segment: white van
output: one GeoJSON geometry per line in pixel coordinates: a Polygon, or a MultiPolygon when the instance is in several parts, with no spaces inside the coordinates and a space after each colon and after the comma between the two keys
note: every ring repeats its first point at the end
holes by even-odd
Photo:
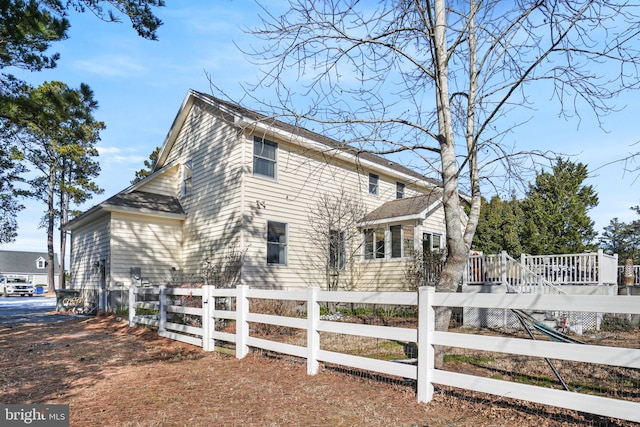
{"type": "Polygon", "coordinates": [[[0,295],[7,297],[13,295],[29,296],[29,297],[33,296],[35,288],[34,283],[29,283],[27,278],[19,276],[12,277],[0,276],[0,295]]]}

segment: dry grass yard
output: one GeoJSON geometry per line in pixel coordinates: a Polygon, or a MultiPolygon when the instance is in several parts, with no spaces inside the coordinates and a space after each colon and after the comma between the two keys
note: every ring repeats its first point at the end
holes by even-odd
{"type": "MultiPolygon", "coordinates": [[[[323,367],[317,376],[307,376],[304,363],[288,358],[270,357],[264,354],[253,354],[242,360],[221,353],[205,353],[200,348],[158,337],[154,331],[139,327],[129,328],[126,322],[112,315],[47,324],[27,324],[0,328],[0,403],[62,403],[70,405],[71,426],[388,426],[533,426],[630,425],[616,420],[607,420],[573,412],[454,390],[437,389],[434,401],[428,404],[417,404],[414,388],[400,380],[380,380],[370,375],[323,367]]],[[[454,360],[449,368],[458,369],[460,361],[454,360]]]]}

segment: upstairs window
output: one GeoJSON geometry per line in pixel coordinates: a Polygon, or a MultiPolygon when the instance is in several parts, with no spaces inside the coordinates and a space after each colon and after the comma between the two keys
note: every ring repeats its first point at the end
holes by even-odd
{"type": "Polygon", "coordinates": [[[397,199],[401,199],[404,198],[405,192],[405,184],[401,182],[397,182],[396,185],[396,197],[397,199]]]}
{"type": "Polygon", "coordinates": [[[373,173],[369,173],[369,193],[373,195],[378,195],[379,193],[379,177],[378,175],[373,173]]]}
{"type": "Polygon", "coordinates": [[[267,226],[267,264],[272,265],[286,265],[287,261],[287,224],[273,221],[268,221],[267,226]]]}
{"type": "Polygon", "coordinates": [[[253,175],[263,176],[275,179],[276,177],[277,153],[278,144],[261,138],[255,137],[254,138],[253,175]]]}
{"type": "Polygon", "coordinates": [[[181,196],[185,196],[191,193],[192,189],[192,174],[193,162],[190,160],[182,165],[182,177],[181,196]]]}
{"type": "Polygon", "coordinates": [[[36,265],[37,269],[44,269],[46,266],[46,262],[44,258],[38,258],[36,261],[36,265]]]}

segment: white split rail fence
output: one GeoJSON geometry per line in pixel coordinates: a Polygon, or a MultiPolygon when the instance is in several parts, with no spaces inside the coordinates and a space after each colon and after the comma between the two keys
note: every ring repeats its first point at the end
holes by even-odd
{"type": "Polygon", "coordinates": [[[640,422],[640,402],[636,402],[523,384],[436,369],[434,346],[438,345],[485,351],[640,369],[640,349],[560,343],[556,342],[435,331],[435,306],[535,310],[604,312],[615,314],[640,314],[640,297],[628,296],[595,296],[496,294],[436,293],[432,288],[425,287],[416,292],[332,292],[311,288],[293,291],[254,289],[242,286],[232,289],[216,289],[211,286],[192,289],[160,287],[156,288],[132,288],[130,292],[129,322],[132,327],[135,323],[157,326],[160,335],[202,347],[206,351],[215,351],[215,341],[235,342],[235,353],[238,358],[246,357],[251,347],[304,358],[307,362],[307,374],[317,374],[320,361],[415,380],[417,384],[417,401],[428,402],[433,398],[434,384],[449,386],[627,420],[640,422]],[[337,322],[320,319],[320,306],[321,302],[367,304],[386,304],[404,306],[418,306],[418,328],[391,327],[337,322]],[[418,344],[417,364],[401,363],[374,359],[321,349],[321,332],[325,332],[386,339],[418,344]],[[307,336],[306,346],[293,345],[250,336],[249,323],[260,323],[306,330],[307,336]],[[251,298],[306,302],[306,318],[299,318],[249,312],[249,302],[251,298]],[[202,328],[168,322],[166,313],[173,313],[202,316],[202,328]],[[169,295],[202,297],[202,308],[185,307],[166,304],[169,295]],[[233,320],[236,324],[235,333],[215,331],[215,318],[233,320]],[[216,298],[235,298],[234,310],[216,310],[214,302],[216,298]],[[136,308],[158,309],[160,314],[155,318],[136,315],[136,308]],[[136,301],[136,295],[155,294],[159,296],[156,302],[136,301]]]}

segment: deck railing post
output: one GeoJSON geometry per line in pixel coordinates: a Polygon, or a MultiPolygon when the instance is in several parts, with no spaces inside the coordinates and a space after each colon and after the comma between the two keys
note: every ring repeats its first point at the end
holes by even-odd
{"type": "Polygon", "coordinates": [[[135,324],[134,317],[135,319],[135,308],[137,288],[135,284],[131,284],[129,288],[129,308],[128,312],[129,316],[129,327],[133,327],[135,324]]]}
{"type": "Polygon", "coordinates": [[[202,302],[202,326],[203,330],[202,339],[202,347],[204,351],[215,351],[215,344],[212,338],[212,333],[215,328],[215,322],[213,318],[213,311],[215,308],[215,299],[212,295],[212,290],[215,286],[206,284],[201,288],[203,289],[202,302]]]}
{"type": "Polygon", "coordinates": [[[158,333],[160,334],[166,332],[167,312],[167,302],[166,289],[166,285],[159,285],[159,322],[158,333]]]}
{"type": "Polygon", "coordinates": [[[433,299],[435,292],[434,287],[419,287],[418,300],[418,362],[417,385],[417,397],[419,403],[430,402],[433,398],[434,391],[433,382],[433,375],[435,368],[435,351],[433,345],[433,333],[435,330],[435,310],[433,304],[433,299]]]}
{"type": "Polygon", "coordinates": [[[249,300],[247,297],[248,285],[237,285],[236,306],[236,358],[241,359],[245,357],[249,352],[249,348],[247,344],[249,335],[249,324],[247,320],[249,311],[249,300]]]}
{"type": "Polygon", "coordinates": [[[319,287],[309,287],[307,293],[307,367],[307,375],[316,375],[319,369],[318,354],[320,347],[320,337],[318,329],[320,318],[320,307],[318,301],[319,287]]]}
{"type": "Polygon", "coordinates": [[[599,285],[603,285],[604,283],[604,277],[609,273],[605,271],[607,268],[609,263],[605,264],[604,255],[604,253],[602,249],[598,249],[597,254],[598,259],[597,260],[597,267],[598,271],[597,276],[597,284],[599,285]]]}
{"type": "Polygon", "coordinates": [[[501,255],[501,284],[506,286],[507,282],[507,252],[502,250],[501,255]]]}

